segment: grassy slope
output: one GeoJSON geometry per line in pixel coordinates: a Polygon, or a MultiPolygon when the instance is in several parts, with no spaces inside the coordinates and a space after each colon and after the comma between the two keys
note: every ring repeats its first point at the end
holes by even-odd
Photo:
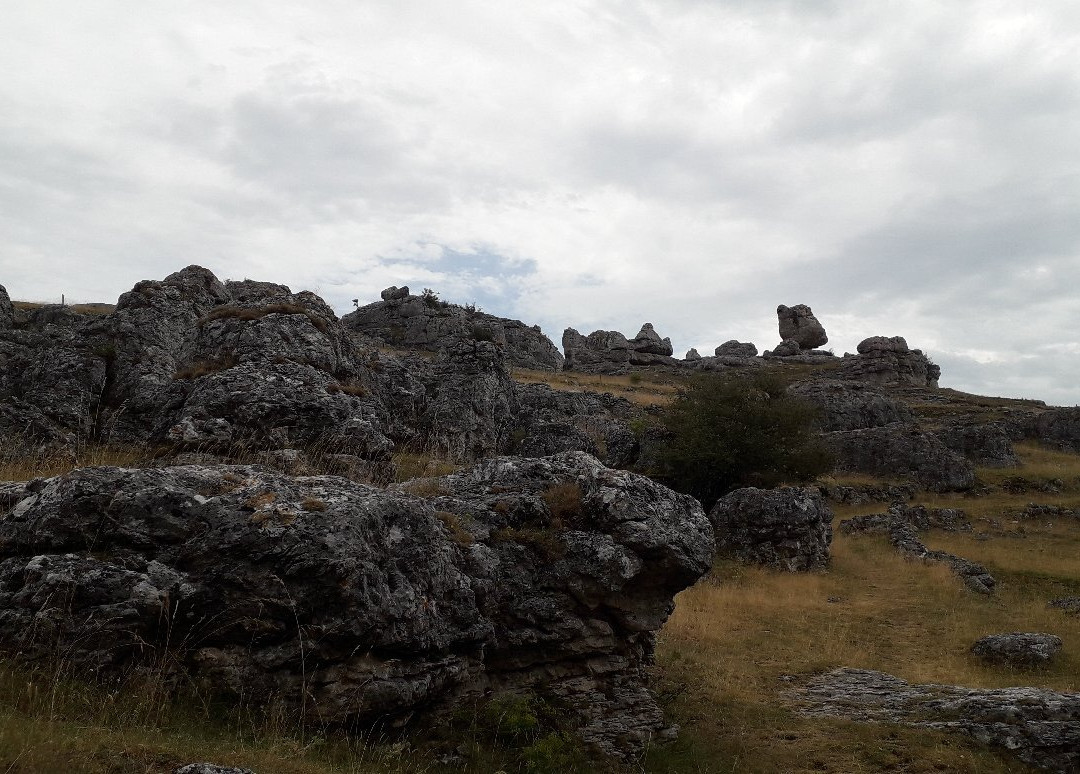
{"type": "MultiPolygon", "coordinates": [[[[974,533],[930,533],[927,543],[985,564],[1000,582],[997,593],[988,599],[967,591],[944,567],[905,561],[881,537],[836,535],[829,572],[789,576],[720,561],[708,578],[679,595],[674,613],[659,638],[656,686],[672,718],[684,728],[678,743],[649,751],[639,768],[655,772],[906,771],[1010,772],[1027,770],[1009,758],[961,737],[894,726],[800,718],[792,709],[784,676],[843,666],[879,669],[906,679],[981,686],[1034,685],[1070,691],[1080,691],[1080,619],[1046,606],[1049,597],[1080,593],[1080,521],[1016,520],[1015,515],[1030,501],[1080,507],[1080,457],[1022,444],[1023,469],[979,471],[980,479],[994,488],[985,497],[937,496],[924,502],[966,508],[975,523],[974,533]],[[1032,674],[983,667],[967,654],[972,641],[985,633],[1020,630],[1050,631],[1063,637],[1066,648],[1053,668],[1032,674]],[[995,485],[1016,474],[1035,481],[1060,481],[1061,492],[1006,494],[995,485]]],[[[302,738],[290,727],[212,709],[190,696],[175,703],[136,689],[109,693],[7,667],[0,671],[0,765],[11,771],[156,772],[196,758],[249,767],[259,772],[477,771],[525,770],[520,755],[470,738],[468,759],[444,767],[400,744],[363,745],[340,739],[302,738]]],[[[641,403],[662,403],[674,392],[673,383],[622,378],[516,373],[520,381],[545,381],[557,389],[606,389],[641,403]]],[[[24,477],[36,465],[49,474],[71,463],[39,462],[0,469],[0,478],[24,477]]],[[[131,464],[132,451],[89,455],[85,461],[131,464]]],[[[883,505],[838,510],[837,520],[883,505]]],[[[980,409],[979,401],[964,399],[963,413],[980,409]]],[[[408,465],[421,469],[427,462],[409,457],[408,465]]],[[[573,770],[565,764],[547,770],[573,770]]]]}

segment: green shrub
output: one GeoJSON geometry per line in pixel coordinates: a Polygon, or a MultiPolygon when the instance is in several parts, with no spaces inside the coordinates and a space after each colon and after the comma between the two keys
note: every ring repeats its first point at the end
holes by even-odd
{"type": "Polygon", "coordinates": [[[696,497],[707,510],[723,495],[735,489],[748,486],[771,487],[781,484],[807,481],[831,470],[833,461],[811,426],[817,410],[805,401],[786,394],[784,382],[772,375],[764,374],[747,378],[704,375],[690,382],[665,411],[662,420],[667,432],[667,439],[656,455],[659,467],[656,477],[672,488],[696,497]]]}

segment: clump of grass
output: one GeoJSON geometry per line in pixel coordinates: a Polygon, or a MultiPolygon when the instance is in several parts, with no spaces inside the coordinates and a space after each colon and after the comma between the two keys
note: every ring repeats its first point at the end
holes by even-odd
{"type": "Polygon", "coordinates": [[[89,444],[79,446],[72,450],[63,450],[47,447],[30,448],[25,446],[9,446],[0,453],[0,481],[23,481],[65,474],[77,468],[93,466],[142,467],[152,464],[161,451],[155,447],[136,445],[107,445],[89,444]]]}
{"type": "Polygon", "coordinates": [[[176,372],[173,378],[177,380],[191,380],[229,369],[237,364],[237,359],[234,355],[230,354],[217,359],[201,360],[184,367],[176,372]]]}
{"type": "Polygon", "coordinates": [[[402,483],[401,488],[407,493],[418,497],[429,498],[441,496],[449,494],[449,491],[441,480],[436,478],[425,477],[408,480],[402,483]]]}
{"type": "Polygon", "coordinates": [[[553,529],[559,530],[568,528],[581,514],[583,505],[584,497],[581,487],[577,482],[563,482],[549,487],[543,491],[542,498],[547,506],[550,516],[550,524],[553,529]]]}
{"type": "Polygon", "coordinates": [[[302,510],[309,512],[323,512],[327,510],[327,506],[326,502],[318,498],[312,496],[308,496],[302,501],[301,506],[302,510]]]}
{"type": "Polygon", "coordinates": [[[566,552],[566,546],[558,537],[554,529],[529,526],[522,527],[504,527],[491,531],[491,540],[496,543],[505,543],[512,542],[530,546],[540,553],[546,560],[553,560],[564,556],[566,552]]]}
{"type": "Polygon", "coordinates": [[[518,384],[545,384],[556,390],[566,392],[605,392],[624,398],[639,406],[664,405],[670,402],[686,381],[686,377],[658,372],[644,371],[630,375],[614,375],[592,374],[565,371],[560,372],[525,369],[512,369],[511,376],[518,384]]]}
{"type": "Polygon", "coordinates": [[[327,391],[331,394],[344,394],[357,397],[366,397],[369,393],[366,387],[360,384],[347,384],[333,383],[327,386],[327,391]]]}
{"type": "Polygon", "coordinates": [[[301,305],[289,303],[277,303],[258,307],[249,307],[227,306],[218,307],[197,321],[200,327],[212,321],[220,319],[237,319],[247,321],[256,320],[271,314],[295,315],[299,314],[306,315],[316,329],[323,333],[327,332],[329,327],[326,321],[301,305]]]}
{"type": "Polygon", "coordinates": [[[450,534],[453,541],[459,545],[464,546],[470,545],[475,541],[472,535],[463,525],[461,517],[451,512],[445,511],[436,511],[435,516],[446,527],[450,534]]]}

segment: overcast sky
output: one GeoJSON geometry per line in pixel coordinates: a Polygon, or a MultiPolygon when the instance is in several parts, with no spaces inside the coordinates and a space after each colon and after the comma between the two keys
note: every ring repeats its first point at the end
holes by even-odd
{"type": "Polygon", "coordinates": [[[1080,2],[731,0],[480,2],[307,0],[303,3],[12,0],[4,3],[0,28],[0,281],[16,299],[113,300],[136,282],[200,263],[224,278],[272,280],[322,294],[342,315],[391,284],[433,288],[447,299],[540,325],[558,344],[564,327],[618,329],[631,336],[648,320],[683,353],[693,345],[704,354],[733,337],[769,349],[778,342],[775,305],[811,305],[839,355],[870,335],[902,335],[943,366],[942,386],[1074,405],[1080,395],[1080,2]]]}

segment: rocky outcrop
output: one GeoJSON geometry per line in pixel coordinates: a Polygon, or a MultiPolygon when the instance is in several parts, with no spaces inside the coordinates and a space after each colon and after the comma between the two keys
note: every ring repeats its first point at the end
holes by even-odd
{"type": "Polygon", "coordinates": [[[781,304],[777,308],[779,334],[782,341],[795,341],[801,349],[812,349],[823,346],[829,341],[824,328],[814,315],[810,307],[799,303],[791,308],[781,304]]]}
{"type": "Polygon", "coordinates": [[[695,361],[700,360],[702,356],[699,353],[696,348],[692,348],[685,354],[684,360],[691,361],[695,361]]]}
{"type": "Polygon", "coordinates": [[[278,700],[313,722],[357,728],[431,723],[460,704],[493,692],[533,690],[574,720],[582,739],[609,755],[634,755],[665,724],[645,681],[657,631],[673,608],[673,596],[707,571],[714,550],[712,528],[697,502],[635,474],[607,469],[586,454],[572,453],[541,459],[493,458],[464,473],[425,482],[428,499],[327,477],[290,477],[254,468],[189,466],[154,469],[89,468],[27,484],[19,501],[0,518],[0,646],[27,659],[60,658],[77,669],[100,675],[119,674],[142,665],[165,665],[210,690],[258,703],[278,700]]]}
{"type": "Polygon", "coordinates": [[[736,490],[721,498],[710,511],[709,518],[715,530],[718,553],[746,562],[792,572],[823,569],[827,567],[832,536],[832,514],[817,489],[784,487],[769,490],[750,487],[736,490]]]}
{"type": "Polygon", "coordinates": [[[946,423],[932,433],[950,449],[963,455],[977,465],[988,467],[1014,467],[1020,465],[1020,460],[1013,449],[1012,441],[1005,425],[999,422],[993,422],[982,424],[969,424],[965,422],[946,423]]]}
{"type": "Polygon", "coordinates": [[[974,485],[974,472],[968,460],[949,449],[938,439],[921,431],[914,425],[898,425],[883,427],[824,433],[822,438],[835,457],[837,470],[868,474],[887,478],[910,477],[922,487],[931,491],[965,491],[974,485]]]}
{"type": "Polygon", "coordinates": [[[823,431],[844,431],[880,427],[899,422],[909,423],[914,421],[914,415],[905,405],[863,385],[830,380],[815,380],[795,383],[788,388],[788,392],[812,404],[820,411],[817,426],[823,431]]]}
{"type": "Polygon", "coordinates": [[[563,364],[563,356],[538,326],[529,326],[521,321],[497,317],[467,306],[456,305],[439,300],[435,294],[428,292],[421,296],[409,295],[409,287],[391,287],[383,291],[383,300],[361,307],[342,318],[342,325],[347,329],[376,339],[391,347],[433,352],[455,348],[465,341],[491,341],[504,350],[505,361],[511,366],[541,370],[559,371],[563,364]]]}
{"type": "Polygon", "coordinates": [[[1062,649],[1062,640],[1059,636],[1043,633],[1009,633],[983,636],[971,646],[971,653],[986,663],[1018,669],[1028,669],[1048,666],[1062,649]]]}
{"type": "Polygon", "coordinates": [[[947,531],[970,531],[971,525],[964,513],[957,509],[941,509],[895,504],[886,513],[857,516],[840,523],[839,528],[844,534],[867,533],[886,534],[894,547],[908,559],[944,563],[973,591],[983,594],[992,594],[997,580],[981,565],[943,551],[929,549],[920,541],[917,532],[932,529],[941,529],[947,531]]]}
{"type": "Polygon", "coordinates": [[[868,382],[879,385],[927,387],[937,388],[941,369],[934,364],[919,350],[909,349],[906,340],[899,336],[891,337],[875,336],[863,340],[857,347],[858,355],[845,355],[833,375],[837,378],[868,382]]]}
{"type": "Polygon", "coordinates": [[[1035,421],[1035,436],[1042,442],[1063,450],[1075,452],[1080,452],[1080,407],[1070,407],[1066,408],[1054,408],[1040,414],[1035,421]]]}
{"type": "Polygon", "coordinates": [[[618,331],[597,330],[585,337],[573,328],[568,328],[563,332],[562,342],[565,359],[564,367],[568,370],[598,373],[609,373],[621,371],[628,366],[643,366],[658,365],[679,366],[682,362],[672,357],[672,346],[669,338],[661,338],[650,323],[645,323],[634,339],[628,339],[618,331]]]}
{"type": "Polygon", "coordinates": [[[995,689],[974,689],[957,686],[929,684],[917,685],[875,670],[837,669],[811,678],[796,694],[802,714],[817,717],[841,717],[866,722],[900,723],[922,728],[963,733],[983,743],[1000,747],[1025,763],[1046,771],[1066,773],[1080,771],[1080,694],[1059,692],[1027,687],[995,689]]]}
{"type": "Polygon", "coordinates": [[[557,451],[580,450],[598,456],[608,467],[629,468],[634,464],[640,452],[639,440],[629,424],[642,413],[627,400],[607,393],[563,392],[542,384],[517,385],[518,412],[515,433],[520,443],[512,452],[526,456],[543,456],[542,451],[550,448],[549,454],[557,451]]]}
{"type": "Polygon", "coordinates": [[[14,320],[14,310],[7,291],[3,285],[0,285],[0,330],[9,329],[13,326],[14,320]]]}
{"type": "Polygon", "coordinates": [[[757,356],[758,352],[757,348],[753,343],[747,342],[740,342],[736,340],[730,340],[714,348],[714,355],[719,358],[749,358],[757,356]]]}

